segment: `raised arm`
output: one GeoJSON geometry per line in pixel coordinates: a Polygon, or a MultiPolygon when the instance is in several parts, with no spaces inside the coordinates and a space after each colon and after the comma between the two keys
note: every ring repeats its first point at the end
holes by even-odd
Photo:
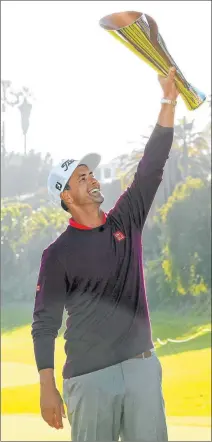
{"type": "Polygon", "coordinates": [[[172,68],[166,78],[159,76],[159,81],[163,91],[163,98],[167,100],[167,103],[162,103],[161,108],[156,126],[145,148],[144,154],[139,164],[133,181],[130,187],[122,195],[115,206],[109,214],[114,217],[121,223],[124,229],[127,229],[132,221],[141,231],[143,227],[154,198],[162,179],[164,167],[168,158],[173,141],[175,108],[175,104],[178,94],[175,84],[174,78],[176,69],[172,68]]]}
{"type": "Polygon", "coordinates": [[[54,375],[54,353],[55,339],[61,326],[67,290],[67,285],[66,276],[63,268],[57,257],[53,246],[45,250],[42,257],[39,277],[37,286],[32,328],[32,334],[34,345],[34,350],[36,362],[40,377],[40,397],[41,413],[44,420],[51,426],[58,429],[63,427],[62,416],[65,417],[64,409],[61,397],[56,387],[54,375]]]}

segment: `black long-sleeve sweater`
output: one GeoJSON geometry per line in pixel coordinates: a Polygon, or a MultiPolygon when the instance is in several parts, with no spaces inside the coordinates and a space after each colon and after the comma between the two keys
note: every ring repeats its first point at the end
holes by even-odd
{"type": "Polygon", "coordinates": [[[131,186],[124,192],[114,207],[108,214],[103,225],[92,229],[87,229],[72,222],[56,241],[43,252],[36,294],[32,332],[35,354],[38,370],[54,367],[54,345],[56,336],[61,325],[64,308],[68,311],[67,329],[64,336],[66,341],[65,345],[66,359],[63,371],[64,379],[105,368],[131,358],[153,347],[143,272],[141,233],[150,208],[162,178],[164,166],[169,154],[173,139],[173,129],[157,125],[148,142],[131,186]]]}

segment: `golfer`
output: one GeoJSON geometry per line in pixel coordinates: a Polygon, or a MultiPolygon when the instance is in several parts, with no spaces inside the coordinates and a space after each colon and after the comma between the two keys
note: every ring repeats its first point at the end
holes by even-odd
{"type": "MultiPolygon", "coordinates": [[[[163,442],[167,441],[167,431],[161,383],[162,379],[161,365],[154,351],[143,275],[141,234],[149,211],[158,188],[162,180],[163,170],[172,145],[175,108],[178,93],[175,83],[175,69],[171,68],[167,77],[158,76],[163,93],[158,121],[148,142],[131,186],[122,195],[112,210],[107,215],[100,209],[104,198],[94,172],[100,161],[99,154],[90,154],[78,161],[71,159],[62,162],[50,172],[48,183],[48,189],[52,198],[60,203],[71,216],[68,227],[43,253],[37,286],[32,331],[35,356],[40,378],[40,404],[42,417],[50,426],[58,429],[63,428],[63,419],[65,412],[62,398],[56,386],[54,374],[54,359],[55,339],[61,326],[64,309],[68,312],[67,328],[64,334],[66,359],[63,371],[63,398],[67,408],[67,416],[71,425],[71,441],[118,441],[119,437],[124,441],[163,442]]],[[[149,105],[153,106],[150,94],[149,105]]]]}

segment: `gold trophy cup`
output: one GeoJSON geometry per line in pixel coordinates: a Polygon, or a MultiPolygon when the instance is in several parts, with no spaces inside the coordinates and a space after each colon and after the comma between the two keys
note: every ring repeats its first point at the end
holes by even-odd
{"type": "Polygon", "coordinates": [[[181,96],[189,110],[194,110],[200,106],[206,99],[205,94],[196,89],[189,83],[187,81],[169,53],[164,41],[159,32],[158,27],[153,18],[146,14],[134,11],[115,13],[101,19],[99,23],[101,27],[107,31],[138,56],[147,63],[161,75],[167,76],[170,67],[176,67],[176,84],[181,96]]]}

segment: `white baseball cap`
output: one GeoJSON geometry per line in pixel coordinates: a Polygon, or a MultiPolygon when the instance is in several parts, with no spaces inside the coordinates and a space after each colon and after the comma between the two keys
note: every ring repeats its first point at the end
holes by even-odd
{"type": "Polygon", "coordinates": [[[93,172],[98,166],[101,160],[101,156],[95,152],[90,154],[86,155],[80,160],[69,159],[63,160],[56,166],[52,169],[49,175],[47,184],[49,196],[51,197],[52,202],[56,203],[61,201],[60,194],[64,189],[68,181],[72,175],[75,169],[80,165],[85,165],[93,172]]]}

